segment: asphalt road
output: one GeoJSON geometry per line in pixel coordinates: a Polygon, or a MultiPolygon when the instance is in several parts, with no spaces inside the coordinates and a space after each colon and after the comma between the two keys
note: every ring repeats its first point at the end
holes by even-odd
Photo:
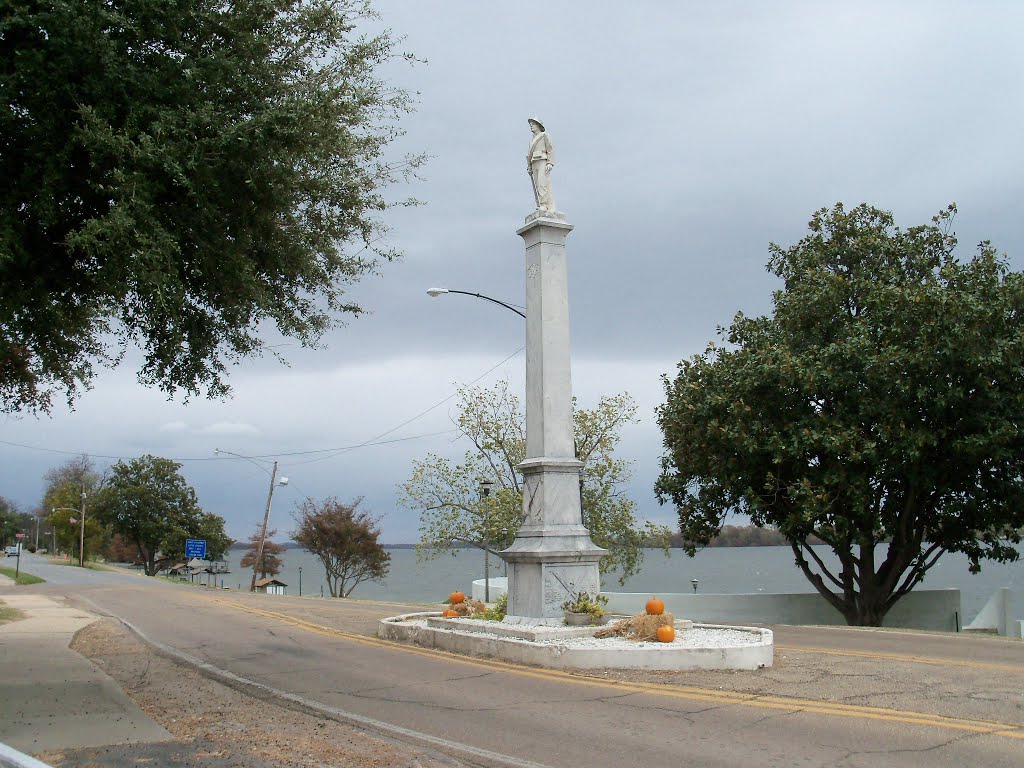
{"type": "Polygon", "coordinates": [[[147,636],[229,672],[310,701],[405,729],[414,744],[419,733],[433,739],[432,746],[468,764],[619,767],[635,765],[784,766],[1020,766],[1024,747],[1024,642],[988,638],[819,628],[776,627],[776,666],[759,672],[608,674],[575,675],[452,655],[389,643],[373,636],[377,618],[403,611],[397,605],[254,595],[200,589],[132,576],[51,566],[26,560],[22,566],[52,581],[36,587],[128,621],[147,636]]]}

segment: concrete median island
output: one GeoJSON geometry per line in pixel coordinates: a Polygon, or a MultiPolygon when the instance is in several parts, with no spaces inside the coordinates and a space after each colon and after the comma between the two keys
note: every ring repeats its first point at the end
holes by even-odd
{"type": "Polygon", "coordinates": [[[524,626],[457,618],[443,618],[436,612],[406,614],[382,619],[377,634],[384,638],[467,655],[528,664],[555,669],[718,670],[748,670],[773,666],[773,631],[763,628],[692,624],[687,621],[676,621],[677,639],[669,643],[631,641],[621,638],[594,638],[592,634],[601,627],[524,626]]]}

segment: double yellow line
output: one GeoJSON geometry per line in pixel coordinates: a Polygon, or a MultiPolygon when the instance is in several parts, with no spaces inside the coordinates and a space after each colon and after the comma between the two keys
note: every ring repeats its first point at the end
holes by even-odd
{"type": "MultiPolygon", "coordinates": [[[[440,658],[467,666],[543,680],[557,680],[579,686],[611,689],[617,693],[625,691],[667,698],[699,701],[792,712],[798,712],[941,728],[1024,740],[1024,724],[945,717],[941,715],[777,696],[750,694],[667,684],[653,684],[610,680],[556,670],[541,669],[495,660],[470,658],[444,651],[413,646],[398,642],[349,632],[318,624],[286,614],[240,604],[230,600],[210,597],[206,599],[234,609],[280,622],[311,633],[375,647],[386,648],[435,659],[440,658]]],[[[851,652],[846,655],[876,656],[851,652]]],[[[813,650],[793,647],[789,650],[813,650]]],[[[836,653],[826,649],[818,652],[836,653]]]]}
{"type": "Polygon", "coordinates": [[[875,652],[840,650],[829,648],[798,646],[781,646],[775,645],[777,651],[816,653],[837,656],[853,657],[899,661],[920,664],[949,667],[959,667],[1020,674],[1024,674],[1024,665],[1013,665],[952,659],[948,659],[875,652]]]}

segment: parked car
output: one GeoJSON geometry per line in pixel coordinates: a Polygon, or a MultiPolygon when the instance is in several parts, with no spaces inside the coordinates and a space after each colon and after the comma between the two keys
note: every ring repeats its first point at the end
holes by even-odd
{"type": "Polygon", "coordinates": [[[19,553],[17,545],[13,545],[5,547],[5,556],[18,556],[19,553]]]}

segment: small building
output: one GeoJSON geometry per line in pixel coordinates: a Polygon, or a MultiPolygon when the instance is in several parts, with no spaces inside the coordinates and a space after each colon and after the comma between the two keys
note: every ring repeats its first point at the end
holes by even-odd
{"type": "Polygon", "coordinates": [[[267,577],[256,581],[255,584],[256,591],[268,594],[284,595],[286,590],[287,584],[274,578],[267,577]]]}

